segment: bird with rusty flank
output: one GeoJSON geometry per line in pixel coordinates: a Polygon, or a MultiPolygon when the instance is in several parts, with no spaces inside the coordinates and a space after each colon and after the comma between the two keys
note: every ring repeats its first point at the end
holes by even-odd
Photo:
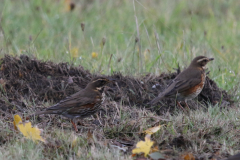
{"type": "Polygon", "coordinates": [[[152,105],[156,104],[159,101],[164,98],[176,98],[177,103],[180,108],[184,110],[185,110],[178,101],[183,101],[189,110],[188,104],[187,106],[186,100],[192,99],[198,96],[199,94],[202,90],[204,86],[206,77],[205,68],[208,62],[209,62],[215,59],[213,58],[208,58],[204,56],[196,56],[192,61],[190,65],[182,72],[178,75],[176,77],[168,86],[165,90],[161,93],[148,104],[152,105]]]}
{"type": "Polygon", "coordinates": [[[99,77],[95,78],[89,83],[87,85],[84,89],[68,97],[56,104],[48,108],[43,111],[37,112],[34,115],[48,114],[52,114],[61,115],[70,119],[71,119],[71,123],[72,123],[75,130],[76,131],[78,131],[76,126],[75,121],[78,118],[84,118],[92,115],[99,110],[100,107],[105,98],[104,90],[104,86],[110,82],[114,82],[114,79],[107,78],[103,77],[99,77]]]}

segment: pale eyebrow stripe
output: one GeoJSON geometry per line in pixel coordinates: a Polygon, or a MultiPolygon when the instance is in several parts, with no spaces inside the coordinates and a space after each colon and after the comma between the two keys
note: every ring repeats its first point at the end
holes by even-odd
{"type": "Polygon", "coordinates": [[[106,80],[104,79],[98,79],[94,81],[92,82],[95,82],[101,80],[106,80]]]}
{"type": "Polygon", "coordinates": [[[199,60],[196,62],[200,62],[204,60],[208,60],[208,58],[203,58],[199,60]]]}

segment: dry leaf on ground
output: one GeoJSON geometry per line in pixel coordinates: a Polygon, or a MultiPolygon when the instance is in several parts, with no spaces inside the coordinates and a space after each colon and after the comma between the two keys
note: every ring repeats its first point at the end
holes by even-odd
{"type": "Polygon", "coordinates": [[[18,115],[14,115],[14,119],[13,123],[15,131],[16,130],[18,130],[17,125],[18,124],[21,122],[22,122],[22,120],[20,116],[18,115]]]}
{"type": "Polygon", "coordinates": [[[47,142],[40,136],[41,130],[36,127],[32,127],[31,122],[29,122],[23,123],[21,117],[18,115],[14,115],[14,120],[13,125],[14,123],[14,129],[16,126],[16,129],[20,131],[26,138],[31,139],[34,141],[38,140],[43,142],[47,142]]]}
{"type": "Polygon", "coordinates": [[[144,131],[144,133],[152,135],[151,134],[158,132],[157,131],[161,128],[161,125],[154,127],[148,129],[144,131]]]}
{"type": "Polygon", "coordinates": [[[185,153],[187,154],[183,154],[182,157],[184,160],[195,160],[195,158],[193,154],[191,153],[185,153]]]}
{"type": "Polygon", "coordinates": [[[149,153],[151,149],[151,148],[154,143],[152,140],[151,142],[150,135],[146,135],[148,136],[145,136],[145,141],[139,141],[136,146],[136,148],[132,150],[132,153],[135,154],[140,153],[144,153],[145,158],[149,153]]]}

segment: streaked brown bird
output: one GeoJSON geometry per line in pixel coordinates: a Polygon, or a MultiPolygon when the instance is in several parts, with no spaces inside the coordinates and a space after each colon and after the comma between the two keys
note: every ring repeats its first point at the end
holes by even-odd
{"type": "Polygon", "coordinates": [[[115,81],[113,79],[101,77],[96,77],[98,78],[93,79],[84,89],[70,96],[56,104],[48,108],[44,111],[37,112],[33,115],[50,114],[54,114],[61,115],[65,117],[70,118],[72,123],[75,130],[76,131],[78,131],[75,123],[75,119],[80,118],[84,118],[94,114],[94,113],[98,111],[101,105],[105,98],[104,90],[104,86],[110,82],[111,82],[115,81]]]}
{"type": "Polygon", "coordinates": [[[177,103],[180,108],[184,110],[186,110],[180,105],[179,101],[184,101],[185,105],[189,108],[186,102],[186,100],[192,99],[196,97],[202,90],[203,89],[206,77],[205,68],[207,63],[215,59],[213,58],[208,58],[204,56],[196,56],[198,57],[194,58],[188,68],[187,68],[182,72],[178,75],[176,77],[168,86],[166,89],[150,102],[150,106],[155,104],[159,101],[164,98],[176,98],[177,103]]]}

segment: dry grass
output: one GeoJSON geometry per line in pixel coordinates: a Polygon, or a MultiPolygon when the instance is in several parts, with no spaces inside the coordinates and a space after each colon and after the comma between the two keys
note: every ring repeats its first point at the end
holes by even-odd
{"type": "Polygon", "coordinates": [[[153,136],[153,140],[155,141],[163,155],[171,159],[179,157],[184,153],[189,152],[194,154],[197,158],[204,157],[207,159],[211,157],[216,157],[221,158],[226,157],[237,152],[240,145],[236,139],[240,136],[238,132],[240,123],[239,118],[240,115],[239,108],[225,109],[220,110],[217,106],[208,108],[208,112],[200,110],[192,111],[187,115],[176,110],[174,114],[167,113],[162,116],[159,116],[147,110],[133,107],[117,105],[112,102],[103,107],[105,111],[114,110],[115,114],[99,113],[100,120],[96,117],[91,117],[81,121],[86,126],[79,126],[79,133],[74,133],[69,120],[55,116],[40,117],[45,119],[40,122],[37,120],[30,120],[44,130],[42,135],[47,139],[48,143],[35,143],[30,140],[25,139],[22,135],[14,131],[10,116],[8,120],[1,118],[0,124],[0,138],[1,142],[0,155],[0,159],[87,159],[130,159],[131,151],[136,143],[145,137],[141,133],[146,129],[160,124],[165,126],[153,136]],[[75,134],[77,138],[76,144],[72,147],[75,134]]]}

